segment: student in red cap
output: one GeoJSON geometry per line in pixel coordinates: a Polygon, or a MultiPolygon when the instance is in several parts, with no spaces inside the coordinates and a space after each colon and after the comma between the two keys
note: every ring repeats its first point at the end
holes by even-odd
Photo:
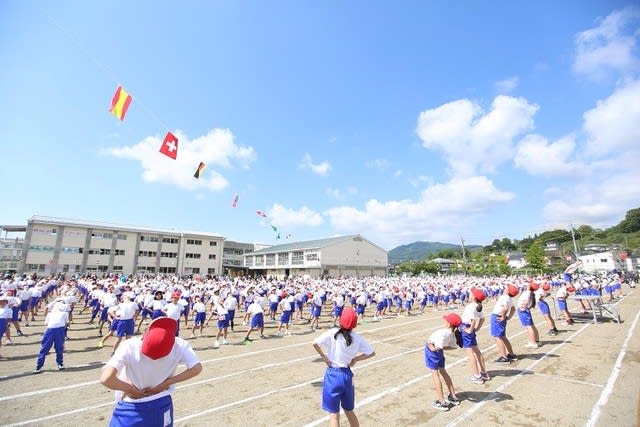
{"type": "Polygon", "coordinates": [[[321,357],[327,366],[324,376],[322,394],[322,408],[329,413],[330,426],[340,426],[340,409],[342,406],[350,426],[359,426],[359,421],[354,411],[355,403],[355,391],[353,383],[353,374],[350,368],[354,366],[357,362],[365,360],[374,356],[375,352],[369,343],[360,335],[352,331],[357,326],[358,314],[350,307],[345,307],[342,312],[339,322],[339,328],[335,327],[325,332],[314,340],[313,347],[321,357]]]}
{"type": "Polygon", "coordinates": [[[113,411],[110,426],[172,426],[174,417],[171,395],[175,389],[175,384],[189,379],[201,373],[203,367],[188,342],[176,336],[177,322],[169,317],[161,317],[152,321],[144,335],[126,341],[121,344],[103,369],[100,380],[103,385],[115,391],[116,405],[113,411]],[[187,369],[176,375],[177,365],[185,365],[187,369]]]}
{"type": "Polygon", "coordinates": [[[556,327],[555,321],[550,313],[550,309],[548,304],[544,299],[550,295],[549,291],[551,287],[548,283],[544,283],[542,287],[538,287],[535,291],[535,295],[537,299],[537,306],[540,312],[543,316],[547,323],[549,328],[548,335],[553,336],[558,335],[558,331],[556,327]]]}
{"type": "Polygon", "coordinates": [[[564,318],[567,326],[573,325],[574,323],[572,316],[568,309],[567,299],[569,294],[575,292],[575,288],[570,283],[564,285],[560,287],[556,293],[556,300],[558,308],[560,312],[564,318]]]}
{"type": "Polygon", "coordinates": [[[427,340],[424,351],[425,364],[431,371],[433,383],[437,394],[438,399],[432,404],[432,408],[442,411],[448,411],[451,406],[457,406],[461,403],[457,398],[451,378],[445,368],[445,361],[444,350],[452,350],[462,345],[462,340],[458,329],[462,323],[461,317],[455,313],[450,313],[442,317],[444,320],[444,327],[435,331],[427,340]],[[445,401],[441,379],[441,375],[444,380],[448,389],[448,395],[445,401]]]}
{"type": "Polygon", "coordinates": [[[498,297],[491,316],[491,334],[495,339],[500,356],[494,363],[509,363],[518,359],[514,353],[510,342],[506,335],[506,330],[507,322],[513,315],[515,311],[511,298],[518,295],[519,289],[514,284],[510,284],[504,289],[504,293],[498,297]]]}
{"type": "Polygon", "coordinates": [[[476,333],[480,329],[484,322],[483,307],[482,303],[486,298],[485,294],[481,289],[475,288],[471,288],[471,301],[465,308],[461,317],[462,321],[460,328],[463,346],[462,347],[466,350],[470,365],[472,375],[466,378],[466,381],[477,384],[482,384],[491,378],[487,372],[484,358],[478,346],[476,333]]]}
{"type": "Polygon", "coordinates": [[[523,290],[518,300],[517,307],[517,312],[521,325],[527,329],[527,332],[529,341],[525,346],[526,348],[533,349],[538,349],[541,345],[539,341],[539,332],[533,320],[531,311],[536,305],[536,298],[534,292],[538,289],[539,285],[535,282],[531,282],[528,287],[523,290]]]}

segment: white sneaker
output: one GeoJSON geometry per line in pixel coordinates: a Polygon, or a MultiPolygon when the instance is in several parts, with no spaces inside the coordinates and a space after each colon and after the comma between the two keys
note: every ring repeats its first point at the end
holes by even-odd
{"type": "Polygon", "coordinates": [[[530,343],[530,342],[525,345],[525,348],[534,349],[540,348],[538,347],[540,346],[536,343],[530,343]]]}
{"type": "Polygon", "coordinates": [[[289,336],[292,334],[288,331],[287,330],[284,334],[284,336],[289,336]]]}
{"type": "Polygon", "coordinates": [[[214,348],[218,348],[220,345],[219,341],[217,340],[216,340],[213,345],[214,348]]]}
{"type": "Polygon", "coordinates": [[[223,345],[227,345],[229,344],[227,340],[225,339],[223,339],[222,343],[223,345]]]}
{"type": "Polygon", "coordinates": [[[275,336],[280,337],[281,335],[281,334],[278,330],[276,333],[275,331],[275,336]]]}

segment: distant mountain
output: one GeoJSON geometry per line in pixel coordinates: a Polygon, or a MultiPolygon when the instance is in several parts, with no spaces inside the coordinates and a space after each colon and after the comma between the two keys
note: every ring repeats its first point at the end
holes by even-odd
{"type": "MultiPolygon", "coordinates": [[[[389,251],[388,254],[389,263],[393,265],[408,261],[422,261],[428,256],[446,249],[461,250],[461,245],[437,242],[415,242],[408,244],[399,246],[389,251]]],[[[483,246],[471,245],[465,245],[465,249],[469,251],[481,248],[483,246]]]]}

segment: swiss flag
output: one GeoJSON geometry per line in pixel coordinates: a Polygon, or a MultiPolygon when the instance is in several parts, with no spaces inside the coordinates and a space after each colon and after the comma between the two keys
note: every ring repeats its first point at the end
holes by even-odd
{"type": "Polygon", "coordinates": [[[169,131],[165,137],[159,151],[163,154],[175,160],[177,158],[178,146],[178,138],[169,131]]]}

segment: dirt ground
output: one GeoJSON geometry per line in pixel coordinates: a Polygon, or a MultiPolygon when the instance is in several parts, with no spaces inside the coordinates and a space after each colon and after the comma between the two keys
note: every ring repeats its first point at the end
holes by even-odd
{"type": "MultiPolygon", "coordinates": [[[[590,316],[578,316],[575,324],[569,327],[558,321],[559,336],[549,337],[537,309],[533,315],[541,332],[542,348],[525,350],[526,334],[516,318],[509,321],[508,334],[519,357],[518,361],[507,366],[494,364],[496,349],[486,324],[479,333],[479,339],[492,379],[481,386],[464,381],[470,373],[464,351],[447,351],[447,367],[462,403],[448,412],[439,412],[430,407],[436,396],[430,374],[423,362],[423,343],[431,332],[442,325],[440,313],[427,308],[422,316],[390,317],[380,321],[367,320],[355,329],[372,343],[378,355],[355,366],[357,416],[363,426],[457,425],[462,426],[481,425],[638,426],[638,406],[640,386],[640,335],[637,331],[640,302],[640,292],[627,289],[617,306],[624,321],[620,324],[604,319],[594,325],[590,316]]],[[[291,337],[273,337],[277,323],[268,323],[264,333],[269,337],[244,346],[241,342],[247,327],[238,326],[230,338],[230,345],[212,348],[214,328],[210,327],[204,337],[189,340],[204,366],[202,374],[188,382],[180,384],[174,396],[176,425],[289,426],[328,425],[327,415],[320,407],[323,364],[311,346],[312,339],[331,325],[328,304],[324,310],[320,331],[309,332],[306,323],[295,322],[291,337]]],[[[70,329],[65,354],[65,371],[55,370],[55,353],[48,354],[43,374],[32,375],[43,328],[41,318],[24,329],[27,337],[13,337],[14,345],[0,348],[5,358],[0,361],[0,425],[92,426],[108,424],[113,404],[113,393],[98,383],[101,368],[110,356],[111,348],[97,349],[97,331],[85,315],[77,316],[70,329]]],[[[183,327],[181,337],[186,338],[191,334],[183,327]]],[[[574,301],[570,306],[575,314],[578,306],[574,301]]],[[[490,312],[493,302],[484,307],[490,312]]]]}

